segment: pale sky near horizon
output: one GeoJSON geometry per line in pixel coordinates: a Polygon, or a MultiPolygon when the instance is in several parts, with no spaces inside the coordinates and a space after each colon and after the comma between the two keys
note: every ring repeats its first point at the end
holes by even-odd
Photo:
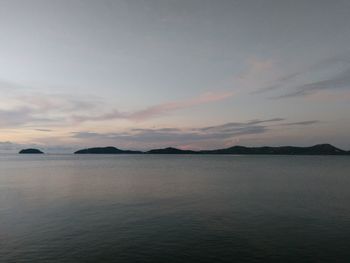
{"type": "Polygon", "coordinates": [[[227,147],[238,144],[250,146],[273,145],[311,145],[319,143],[330,143],[350,151],[350,1],[297,0],[293,1],[267,0],[114,0],[83,0],[0,0],[0,152],[14,150],[27,146],[37,146],[52,152],[69,151],[82,147],[113,145],[123,149],[145,149],[172,146],[181,148],[204,149],[227,147]]]}

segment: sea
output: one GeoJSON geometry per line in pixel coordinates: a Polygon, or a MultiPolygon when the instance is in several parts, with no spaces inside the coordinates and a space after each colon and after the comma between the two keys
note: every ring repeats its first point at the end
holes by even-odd
{"type": "Polygon", "coordinates": [[[11,155],[1,154],[0,159],[0,262],[157,262],[211,262],[350,262],[350,156],[294,156],[186,155],[11,155]]]}

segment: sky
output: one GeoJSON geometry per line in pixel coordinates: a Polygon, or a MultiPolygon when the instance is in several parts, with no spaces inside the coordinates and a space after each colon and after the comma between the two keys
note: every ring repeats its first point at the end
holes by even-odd
{"type": "Polygon", "coordinates": [[[79,148],[110,145],[123,149],[146,149],[172,146],[184,149],[214,149],[237,145],[256,146],[269,145],[273,146],[286,145],[308,146],[320,143],[329,143],[350,151],[350,0],[295,0],[291,1],[269,0],[93,0],[0,0],[0,152],[16,151],[23,147],[38,147],[50,152],[70,152],[79,148]]]}

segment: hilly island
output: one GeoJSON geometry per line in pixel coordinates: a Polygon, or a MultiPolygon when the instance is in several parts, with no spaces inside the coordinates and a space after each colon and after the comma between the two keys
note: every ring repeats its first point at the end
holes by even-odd
{"type": "Polygon", "coordinates": [[[319,144],[309,147],[285,146],[273,147],[267,146],[259,147],[255,147],[235,146],[227,148],[211,150],[201,150],[197,151],[193,150],[184,150],[176,148],[171,147],[159,149],[154,149],[147,151],[140,151],[124,150],[109,146],[110,147],[103,147],[89,148],[76,151],[74,154],[217,154],[240,155],[350,155],[350,151],[346,151],[338,148],[330,144],[319,144]]]}
{"type": "Polygon", "coordinates": [[[42,150],[30,148],[28,149],[24,149],[19,152],[19,154],[44,154],[44,152],[40,151],[42,150]]]}

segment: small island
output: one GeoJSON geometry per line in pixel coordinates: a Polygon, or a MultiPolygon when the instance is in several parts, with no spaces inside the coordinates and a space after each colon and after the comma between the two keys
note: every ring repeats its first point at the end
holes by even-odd
{"type": "Polygon", "coordinates": [[[45,153],[38,149],[29,148],[31,149],[23,149],[18,153],[21,154],[43,154],[45,153]]]}

